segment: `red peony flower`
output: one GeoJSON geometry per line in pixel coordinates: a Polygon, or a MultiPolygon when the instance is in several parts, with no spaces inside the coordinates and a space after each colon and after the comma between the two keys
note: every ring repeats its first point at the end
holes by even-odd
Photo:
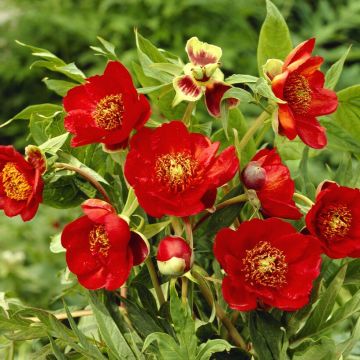
{"type": "Polygon", "coordinates": [[[321,256],[320,246],[317,238],[297,233],[293,226],[279,219],[272,218],[265,220],[255,219],[242,223],[236,231],[228,228],[220,230],[216,237],[214,247],[214,254],[226,273],[222,286],[222,290],[224,298],[231,308],[240,311],[247,311],[255,309],[259,306],[265,305],[272,306],[287,311],[293,311],[302,307],[308,303],[313,281],[320,273],[321,256]]]}
{"type": "Polygon", "coordinates": [[[65,119],[65,126],[66,130],[75,135],[71,141],[71,145],[75,147],[95,143],[103,143],[111,149],[125,147],[127,146],[129,135],[133,129],[140,129],[150,117],[151,111],[149,103],[144,95],[138,94],[134,86],[130,74],[120,62],[112,61],[108,63],[103,75],[88,78],[86,84],[77,86],[71,89],[64,98],[63,102],[67,115],[65,119]]]}
{"type": "Polygon", "coordinates": [[[42,201],[43,181],[41,177],[42,168],[35,167],[25,160],[24,157],[11,146],[0,146],[0,209],[3,209],[7,216],[12,217],[20,214],[24,222],[30,220],[35,216],[39,206],[42,201]]]}
{"type": "Polygon", "coordinates": [[[177,276],[181,275],[190,270],[193,260],[192,255],[192,251],[189,245],[183,238],[176,236],[168,236],[161,240],[158,247],[157,256],[157,261],[158,267],[161,273],[165,275],[173,275],[177,276]]]}
{"type": "Polygon", "coordinates": [[[296,206],[293,200],[294,188],[295,190],[294,181],[291,179],[289,170],[281,161],[280,156],[276,153],[276,149],[270,150],[264,149],[259,151],[244,169],[242,173],[242,180],[246,188],[255,190],[258,198],[261,204],[261,210],[264,215],[292,219],[300,219],[302,215],[296,206]]]}
{"type": "Polygon", "coordinates": [[[336,110],[338,104],[337,97],[335,92],[324,88],[324,75],[319,69],[323,62],[323,58],[319,56],[311,56],[315,43],[315,39],[313,38],[302,43],[295,48],[287,57],[282,67],[281,73],[272,78],[272,88],[275,95],[286,102],[285,104],[279,104],[278,116],[279,122],[279,132],[291,140],[298,135],[304,143],[311,147],[319,149],[324,147],[327,143],[325,129],[319,125],[316,117],[332,113],[336,110]]]}
{"type": "Polygon", "coordinates": [[[173,121],[155,129],[143,128],[131,139],[130,148],[125,165],[125,177],[133,188],[140,204],[146,212],[152,216],[159,217],[164,215],[187,216],[196,214],[214,204],[216,196],[216,189],[230,180],[238,170],[239,165],[233,145],[225,150],[219,155],[215,156],[219,147],[219,142],[211,143],[206,136],[196,133],[189,133],[185,125],[178,121],[173,121]]]}
{"type": "Polygon", "coordinates": [[[323,251],[331,258],[360,257],[360,210],[359,206],[360,202],[360,190],[346,187],[340,186],[335,183],[327,183],[325,188],[317,195],[316,202],[306,216],[306,224],[307,228],[312,235],[317,236],[320,240],[323,251]]]}
{"type": "Polygon", "coordinates": [[[101,200],[95,199],[88,199],[81,205],[85,215],[66,225],[62,233],[61,241],[63,246],[66,250],[66,260],[69,268],[77,277],[81,285],[88,289],[95,289],[104,288],[108,290],[113,290],[119,287],[127,280],[132,266],[137,265],[143,262],[147,256],[149,252],[147,245],[139,234],[130,231],[127,222],[117,215],[113,207],[109,204],[101,200]]]}

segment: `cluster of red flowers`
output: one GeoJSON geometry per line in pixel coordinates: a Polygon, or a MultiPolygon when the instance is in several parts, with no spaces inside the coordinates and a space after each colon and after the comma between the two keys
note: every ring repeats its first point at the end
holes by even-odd
{"type": "MultiPolygon", "coordinates": [[[[240,177],[246,192],[257,199],[259,208],[266,220],[255,219],[243,222],[237,230],[223,229],[217,234],[214,245],[214,253],[226,274],[222,286],[224,298],[232,308],[244,311],[267,305],[290,311],[304,306],[308,301],[314,279],[319,275],[322,252],[333,258],[360,257],[359,190],[328,183],[324,184],[317,196],[315,204],[306,215],[307,234],[298,232],[291,224],[273,217],[298,220],[303,216],[293,201],[295,187],[288,168],[282,162],[276,150],[263,149],[258,152],[242,171],[240,177]]],[[[145,96],[137,93],[127,69],[117,61],[108,62],[104,75],[89,77],[85,84],[74,87],[65,97],[63,102],[66,112],[65,129],[74,135],[70,144],[75,147],[93,143],[102,143],[106,149],[113,150],[129,147],[124,169],[125,178],[133,188],[140,204],[146,213],[154,217],[170,216],[185,217],[196,215],[214,205],[218,188],[230,181],[239,172],[239,162],[233,145],[218,153],[220,144],[199,133],[190,132],[182,121],[171,121],[153,129],[144,126],[151,114],[150,106],[145,96]]],[[[60,240],[66,251],[66,260],[70,271],[77,275],[79,282],[88,289],[104,288],[111,290],[118,288],[126,281],[133,266],[142,263],[149,254],[149,247],[141,234],[131,231],[127,221],[118,215],[110,204],[101,200],[86,200],[81,207],[85,215],[65,226],[60,240]]],[[[314,38],[301,44],[290,53],[279,70],[268,74],[274,94],[285,102],[278,107],[279,133],[291,139],[298,135],[309,147],[320,148],[326,145],[325,132],[315,117],[333,112],[337,106],[336,93],[324,88],[324,76],[319,68],[324,59],[311,55],[314,45],[314,38]]],[[[0,206],[7,216],[21,215],[24,221],[32,219],[42,199],[43,181],[41,177],[44,169],[35,162],[24,158],[10,146],[0,146],[0,206]]],[[[218,68],[222,50],[193,38],[186,44],[190,62],[184,69],[185,75],[173,79],[178,100],[196,101],[205,93],[207,107],[213,116],[219,116],[221,98],[230,85],[223,82],[223,76],[218,68]]],[[[160,244],[158,250],[158,266],[163,274],[181,274],[191,268],[194,256],[192,248],[180,237],[168,236],[160,244]]],[[[237,106],[235,99],[230,99],[228,105],[237,106]]]]}

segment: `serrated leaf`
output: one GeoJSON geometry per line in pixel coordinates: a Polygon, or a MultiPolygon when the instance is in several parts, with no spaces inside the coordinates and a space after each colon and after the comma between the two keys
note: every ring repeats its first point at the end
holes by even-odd
{"type": "Polygon", "coordinates": [[[351,47],[350,45],[346,52],[342,55],[340,59],[332,65],[326,73],[325,78],[325,88],[331,89],[335,88],[338,81],[342,72],[345,61],[350,51],[351,47]]]}
{"type": "Polygon", "coordinates": [[[275,5],[269,0],[266,1],[267,14],[264,22],[261,28],[259,39],[257,54],[258,67],[260,76],[263,76],[262,66],[265,64],[268,59],[277,59],[284,60],[292,49],[292,44],[288,27],[283,17],[275,5]]]}

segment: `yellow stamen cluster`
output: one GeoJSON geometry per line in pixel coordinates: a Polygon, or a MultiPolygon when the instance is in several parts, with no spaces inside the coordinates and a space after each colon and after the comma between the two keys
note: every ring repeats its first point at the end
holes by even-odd
{"type": "Polygon", "coordinates": [[[312,97],[312,92],[308,80],[304,76],[294,73],[288,77],[286,84],[284,88],[284,98],[289,104],[291,108],[294,113],[299,115],[304,114],[308,111],[311,103],[312,97]]]}
{"type": "Polygon", "coordinates": [[[116,95],[109,95],[100,100],[92,114],[93,117],[97,126],[103,129],[108,130],[112,130],[117,129],[121,127],[123,118],[124,110],[124,106],[121,93],[116,95]]]}
{"type": "Polygon", "coordinates": [[[11,199],[19,201],[23,201],[27,200],[30,195],[31,195],[32,189],[24,174],[20,172],[17,168],[15,163],[7,162],[3,168],[0,174],[0,178],[2,181],[3,186],[6,196],[11,199]]]}
{"type": "Polygon", "coordinates": [[[157,159],[155,167],[156,176],[157,180],[166,186],[170,191],[175,193],[184,191],[190,187],[193,181],[196,176],[198,165],[197,161],[189,154],[181,152],[182,153],[175,153],[163,155],[157,159]]]}
{"type": "Polygon", "coordinates": [[[286,278],[288,267],[285,257],[282,251],[274,247],[268,241],[262,241],[250,250],[246,250],[246,256],[243,260],[245,278],[250,284],[254,286],[258,285],[275,288],[279,288],[286,284],[286,278]]]}
{"type": "Polygon", "coordinates": [[[105,257],[107,257],[110,246],[109,240],[107,235],[106,230],[104,225],[95,225],[93,229],[90,231],[89,235],[89,239],[90,251],[93,255],[100,254],[105,257]]]}
{"type": "Polygon", "coordinates": [[[352,219],[352,214],[350,209],[346,205],[342,205],[331,205],[325,208],[319,213],[318,218],[318,227],[322,236],[327,239],[331,240],[335,237],[342,237],[346,236],[349,232],[351,227],[352,219]]]}

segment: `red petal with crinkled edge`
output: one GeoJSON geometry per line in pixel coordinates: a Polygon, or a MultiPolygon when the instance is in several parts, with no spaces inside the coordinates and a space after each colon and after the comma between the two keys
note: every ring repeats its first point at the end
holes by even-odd
{"type": "Polygon", "coordinates": [[[220,59],[222,55],[222,50],[220,47],[203,42],[199,41],[197,37],[193,37],[188,40],[185,48],[189,58],[192,64],[197,65],[204,66],[208,64],[212,64],[217,63],[220,59]]]}
{"type": "Polygon", "coordinates": [[[87,216],[83,216],[79,218],[66,225],[63,230],[61,236],[61,241],[62,245],[65,249],[81,247],[88,247],[88,238],[90,230],[92,229],[94,225],[92,221],[91,222],[87,216]]]}
{"type": "Polygon", "coordinates": [[[288,68],[290,64],[299,66],[303,62],[307,60],[310,57],[315,45],[315,38],[311,38],[311,39],[305,41],[301,43],[291,51],[289,55],[286,58],[283,65],[283,72],[287,68],[288,68]]]}
{"type": "MultiPolygon", "coordinates": [[[[221,113],[220,107],[222,98],[226,91],[230,89],[232,86],[225,83],[219,82],[214,82],[206,86],[205,95],[205,103],[209,114],[215,117],[220,117],[221,113]]],[[[234,108],[239,104],[239,100],[234,98],[230,98],[225,100],[230,108],[234,108]]]]}
{"type": "Polygon", "coordinates": [[[261,209],[264,214],[268,216],[277,217],[288,219],[292,219],[297,220],[301,218],[302,214],[296,206],[294,201],[292,200],[283,201],[275,198],[263,197],[259,194],[258,196],[261,203],[261,209]]]}
{"type": "Polygon", "coordinates": [[[302,141],[307,145],[311,147],[316,149],[320,149],[324,148],[327,144],[326,131],[318,122],[315,117],[304,117],[296,116],[296,126],[298,134],[302,141]]]}
{"type": "Polygon", "coordinates": [[[195,101],[201,98],[202,94],[202,90],[201,88],[190,75],[185,75],[174,78],[173,83],[174,88],[176,93],[176,96],[174,100],[174,106],[183,101],[195,101]]]}
{"type": "Polygon", "coordinates": [[[104,268],[99,268],[90,273],[85,274],[81,275],[78,276],[78,280],[81,285],[87,289],[92,290],[100,289],[101,288],[105,287],[106,281],[106,273],[104,268]]]}
{"type": "Polygon", "coordinates": [[[218,187],[226,183],[233,178],[239,169],[239,161],[237,157],[235,148],[234,146],[230,146],[223,151],[216,159],[209,170],[207,175],[209,179],[212,183],[214,187],[218,187]]]}
{"type": "Polygon", "coordinates": [[[308,115],[313,116],[318,116],[330,114],[336,111],[338,105],[338,101],[336,93],[334,91],[323,88],[321,89],[314,89],[312,92],[312,98],[308,112],[308,115]]]}
{"type": "Polygon", "coordinates": [[[130,229],[128,223],[116,214],[115,213],[111,213],[104,218],[104,223],[108,238],[113,251],[119,250],[123,250],[129,246],[130,236],[130,229]]]}
{"type": "Polygon", "coordinates": [[[292,140],[297,136],[296,123],[296,119],[293,114],[290,108],[287,104],[279,104],[278,114],[279,122],[279,132],[281,135],[285,135],[288,139],[292,140]]]}
{"type": "Polygon", "coordinates": [[[88,218],[92,221],[98,223],[104,222],[105,221],[105,217],[110,214],[116,214],[116,212],[114,208],[110,204],[105,201],[97,199],[88,199],[81,204],[83,211],[88,218]]]}
{"type": "Polygon", "coordinates": [[[255,295],[251,292],[247,291],[243,283],[237,279],[233,278],[234,277],[225,276],[222,283],[222,291],[224,299],[229,305],[232,309],[240,311],[248,311],[256,309],[257,305],[257,300],[255,295]]]}

